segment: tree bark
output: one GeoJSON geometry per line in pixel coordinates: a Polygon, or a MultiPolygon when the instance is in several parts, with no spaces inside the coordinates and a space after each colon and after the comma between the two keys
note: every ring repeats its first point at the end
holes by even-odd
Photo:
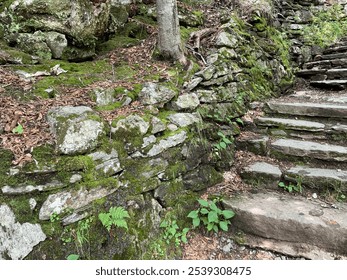
{"type": "Polygon", "coordinates": [[[180,61],[184,65],[188,64],[184,54],[181,42],[179,23],[178,17],[177,4],[176,0],[156,0],[157,14],[158,25],[159,29],[158,40],[158,47],[161,54],[165,59],[171,59],[180,61]]]}

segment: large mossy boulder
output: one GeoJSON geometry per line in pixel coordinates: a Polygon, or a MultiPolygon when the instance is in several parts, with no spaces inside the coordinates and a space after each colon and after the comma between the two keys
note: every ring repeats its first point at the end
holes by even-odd
{"type": "Polygon", "coordinates": [[[80,0],[75,1],[63,0],[16,0],[9,5],[0,16],[0,23],[4,28],[4,36],[8,43],[19,47],[31,45],[31,48],[26,47],[25,51],[31,54],[46,57],[61,58],[71,60],[83,60],[92,57],[95,53],[95,47],[97,39],[103,36],[107,30],[109,22],[111,4],[111,0],[98,1],[80,0]],[[35,44],[29,44],[33,39],[31,35],[36,33],[37,31],[41,31],[40,36],[35,36],[35,44]],[[53,46],[60,44],[60,49],[56,50],[53,46]],[[53,36],[51,32],[59,33],[53,36]],[[29,40],[26,45],[25,37],[29,40]],[[42,49],[47,49],[43,53],[42,49]]]}
{"type": "Polygon", "coordinates": [[[52,133],[54,134],[57,142],[57,149],[60,154],[73,155],[78,155],[87,153],[92,151],[100,144],[100,140],[105,134],[105,127],[100,117],[93,112],[93,110],[88,107],[83,106],[73,107],[67,106],[65,107],[59,107],[52,109],[48,112],[47,118],[50,125],[52,133]]]}

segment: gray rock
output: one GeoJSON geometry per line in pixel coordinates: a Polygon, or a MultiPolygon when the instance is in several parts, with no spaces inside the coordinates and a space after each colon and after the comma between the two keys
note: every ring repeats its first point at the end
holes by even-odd
{"type": "Polygon", "coordinates": [[[226,199],[223,203],[226,209],[232,209],[236,214],[232,222],[235,228],[254,235],[291,244],[292,249],[299,256],[306,250],[307,244],[332,252],[346,255],[347,249],[344,245],[347,241],[347,212],[344,206],[340,209],[325,208],[322,216],[314,216],[310,215],[310,211],[320,207],[318,202],[307,200],[305,197],[265,192],[267,193],[247,194],[243,194],[232,199],[226,199]]]}
{"type": "Polygon", "coordinates": [[[113,133],[114,133],[121,129],[123,129],[127,131],[130,130],[137,129],[142,135],[146,134],[150,126],[148,122],[147,122],[141,117],[137,115],[131,115],[123,119],[119,120],[114,128],[112,126],[111,131],[113,133]]]}
{"type": "Polygon", "coordinates": [[[292,115],[308,116],[325,117],[332,118],[330,117],[341,118],[347,118],[347,105],[326,104],[316,103],[305,103],[289,102],[285,102],[273,101],[267,103],[267,107],[265,108],[267,112],[283,114],[292,115]]]}
{"type": "Polygon", "coordinates": [[[111,104],[115,102],[114,94],[114,90],[113,88],[105,89],[97,88],[93,90],[96,97],[96,101],[97,105],[102,106],[110,105],[111,104]]]}
{"type": "Polygon", "coordinates": [[[145,148],[152,144],[156,142],[156,137],[153,135],[149,135],[151,136],[145,137],[143,139],[143,143],[142,148],[145,148]]]}
{"type": "Polygon", "coordinates": [[[224,47],[233,48],[237,46],[238,40],[237,38],[226,32],[221,32],[217,37],[216,41],[216,45],[219,47],[224,47]]]}
{"type": "Polygon", "coordinates": [[[314,159],[319,159],[332,161],[343,162],[347,161],[347,147],[314,142],[308,141],[304,141],[288,139],[279,139],[271,144],[271,154],[279,153],[283,155],[303,157],[314,159]]]}
{"type": "Polygon", "coordinates": [[[172,106],[174,110],[182,111],[187,110],[193,110],[199,106],[200,102],[198,96],[194,93],[190,93],[192,94],[188,94],[180,95],[177,99],[177,100],[172,102],[172,106]]]}
{"type": "Polygon", "coordinates": [[[34,210],[37,204],[37,202],[34,198],[30,198],[29,201],[29,206],[31,210],[34,210]]]}
{"type": "Polygon", "coordinates": [[[178,130],[178,126],[172,123],[171,123],[167,125],[167,128],[171,131],[177,131],[178,130]]]}
{"type": "Polygon", "coordinates": [[[57,32],[46,32],[45,35],[45,41],[47,45],[50,49],[52,54],[52,58],[59,59],[61,58],[65,49],[68,45],[68,42],[65,35],[57,32]]]}
{"type": "Polygon", "coordinates": [[[271,127],[273,126],[278,127],[282,127],[286,129],[302,130],[309,131],[324,131],[325,127],[326,126],[322,123],[310,121],[292,119],[263,117],[258,117],[255,121],[257,125],[263,126],[267,126],[271,127]]]}
{"type": "Polygon", "coordinates": [[[305,166],[295,166],[284,172],[285,174],[285,178],[288,180],[294,181],[313,188],[320,188],[324,189],[327,187],[333,188],[336,191],[343,191],[347,190],[347,171],[343,170],[331,169],[317,168],[313,168],[305,166]]]}
{"type": "MultiPolygon", "coordinates": [[[[62,46],[66,43],[62,40],[59,44],[54,40],[50,40],[52,45],[58,45],[58,48],[52,48],[58,57],[68,57],[75,60],[83,58],[87,58],[84,54],[89,53],[88,57],[95,55],[95,46],[97,39],[107,31],[109,21],[111,4],[110,1],[105,1],[96,5],[91,1],[78,0],[72,2],[68,0],[47,0],[43,2],[40,0],[15,0],[9,7],[0,17],[6,22],[9,22],[5,29],[5,38],[11,38],[20,46],[19,37],[29,30],[47,30],[64,34],[66,38],[70,38],[68,46],[69,49],[64,49],[63,54],[60,54],[62,46]],[[16,33],[18,36],[12,36],[16,33]]],[[[36,49],[35,45],[28,45],[28,48],[36,49]]]]}
{"type": "Polygon", "coordinates": [[[79,174],[73,174],[70,178],[69,182],[72,184],[76,183],[82,180],[82,176],[79,174]]]}
{"type": "Polygon", "coordinates": [[[62,221],[63,226],[67,226],[68,225],[79,221],[89,216],[89,214],[88,212],[85,212],[81,213],[74,213],[68,216],[63,218],[62,221]]]}
{"type": "Polygon", "coordinates": [[[13,260],[18,260],[22,259],[28,255],[32,251],[34,246],[35,246],[46,239],[46,236],[42,230],[40,225],[38,224],[23,223],[23,224],[16,222],[16,218],[14,214],[10,208],[6,204],[2,204],[0,207],[0,260],[4,260],[9,258],[13,260]]]}
{"type": "Polygon", "coordinates": [[[166,128],[166,127],[164,123],[158,118],[157,117],[153,117],[151,121],[152,129],[151,133],[154,134],[161,132],[167,129],[166,128]]]}
{"type": "Polygon", "coordinates": [[[185,83],[184,86],[188,92],[191,91],[199,85],[203,80],[203,78],[199,77],[197,77],[190,80],[190,81],[185,83]]]}
{"type": "Polygon", "coordinates": [[[19,185],[21,186],[12,187],[7,185],[2,188],[2,192],[5,194],[10,195],[15,195],[31,193],[37,191],[41,192],[48,191],[65,187],[65,185],[61,182],[57,181],[53,181],[42,185],[19,185]]]}
{"type": "Polygon", "coordinates": [[[143,88],[139,94],[139,100],[142,104],[147,105],[163,105],[167,103],[171,100],[176,96],[176,92],[164,86],[154,83],[149,82],[145,84],[143,88]]]}
{"type": "Polygon", "coordinates": [[[230,253],[232,248],[233,248],[233,245],[230,243],[226,244],[225,247],[224,245],[222,249],[224,253],[230,253]]]}
{"type": "Polygon", "coordinates": [[[111,176],[120,172],[123,170],[120,165],[120,161],[119,160],[117,151],[113,149],[109,154],[105,152],[101,151],[96,152],[88,155],[90,157],[96,162],[98,163],[95,168],[97,170],[101,170],[105,175],[110,176],[111,176]]]}
{"type": "Polygon", "coordinates": [[[40,57],[44,59],[51,59],[52,57],[51,49],[48,46],[45,39],[45,35],[42,31],[38,31],[32,34],[28,33],[22,33],[18,34],[17,39],[17,47],[23,51],[32,55],[34,55],[40,57]]]}
{"type": "Polygon", "coordinates": [[[207,81],[211,79],[216,71],[216,67],[213,65],[211,65],[202,70],[196,73],[195,72],[195,76],[203,78],[204,81],[207,81]]]}
{"type": "Polygon", "coordinates": [[[148,179],[150,178],[155,177],[164,172],[169,165],[169,164],[166,160],[159,158],[155,159],[153,159],[149,160],[148,165],[149,166],[151,167],[151,170],[141,173],[140,176],[145,177],[143,178],[148,179]]]}
{"type": "Polygon", "coordinates": [[[119,187],[115,186],[109,189],[100,187],[88,190],[86,189],[74,190],[61,192],[54,194],[49,195],[45,202],[43,204],[39,212],[39,220],[49,220],[51,215],[54,213],[58,214],[62,213],[65,209],[78,210],[83,209],[96,200],[107,196],[115,192],[119,187]]]}
{"type": "Polygon", "coordinates": [[[241,172],[241,176],[244,180],[246,182],[250,184],[265,187],[276,189],[281,178],[282,173],[278,166],[264,162],[257,162],[245,167],[241,172]]]}
{"type": "Polygon", "coordinates": [[[168,149],[179,145],[183,143],[187,138],[187,133],[184,131],[182,131],[172,136],[170,136],[165,139],[160,140],[160,142],[152,147],[147,154],[148,156],[152,157],[157,155],[168,149]]]}
{"type": "Polygon", "coordinates": [[[179,127],[185,127],[191,125],[195,123],[199,123],[202,121],[200,117],[197,113],[174,113],[176,114],[172,114],[167,117],[168,120],[179,127]]]}

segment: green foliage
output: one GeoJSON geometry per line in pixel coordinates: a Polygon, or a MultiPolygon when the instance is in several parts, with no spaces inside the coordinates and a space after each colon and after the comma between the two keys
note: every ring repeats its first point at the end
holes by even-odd
{"type": "Polygon", "coordinates": [[[67,260],[79,260],[80,256],[77,254],[70,254],[67,258],[67,260]]]}
{"type": "Polygon", "coordinates": [[[182,243],[180,242],[187,243],[187,236],[186,236],[189,230],[189,228],[183,228],[183,230],[180,230],[176,220],[166,219],[165,219],[160,223],[160,228],[164,229],[163,237],[166,243],[169,244],[173,241],[176,247],[177,247],[182,243]]]}
{"type": "Polygon", "coordinates": [[[333,44],[335,42],[339,39],[347,34],[347,20],[342,9],[342,6],[337,4],[330,7],[329,9],[321,11],[314,16],[312,24],[306,26],[303,30],[303,35],[307,44],[316,45],[323,47],[333,44]]]}
{"type": "Polygon", "coordinates": [[[289,183],[287,184],[283,182],[279,182],[278,186],[281,188],[285,189],[284,190],[289,192],[290,193],[296,192],[298,193],[302,193],[303,190],[302,187],[301,183],[299,181],[297,184],[289,183]]]}
{"type": "Polygon", "coordinates": [[[215,144],[214,143],[214,147],[216,151],[225,150],[228,146],[232,144],[233,142],[229,139],[220,131],[217,133],[220,138],[219,142],[215,144]]]}
{"type": "Polygon", "coordinates": [[[109,231],[110,231],[112,226],[128,229],[127,223],[125,219],[126,218],[130,218],[128,211],[127,211],[122,207],[111,207],[107,213],[100,213],[98,216],[101,222],[105,228],[109,231]]]}
{"type": "Polygon", "coordinates": [[[220,229],[224,231],[228,231],[228,227],[230,223],[230,219],[234,217],[235,213],[230,210],[221,210],[217,205],[218,202],[220,202],[220,199],[215,199],[212,201],[208,201],[201,199],[197,199],[200,205],[198,209],[190,212],[187,217],[192,219],[193,228],[199,227],[202,223],[208,231],[212,230],[216,232],[220,229]]]}
{"type": "Polygon", "coordinates": [[[23,134],[24,130],[22,125],[20,124],[19,124],[14,128],[13,128],[12,132],[15,134],[23,134]]]}

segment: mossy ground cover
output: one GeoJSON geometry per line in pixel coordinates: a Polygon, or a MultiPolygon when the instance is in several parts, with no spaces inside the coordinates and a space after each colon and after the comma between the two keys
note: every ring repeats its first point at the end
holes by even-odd
{"type": "Polygon", "coordinates": [[[307,25],[303,30],[302,34],[307,45],[317,45],[324,48],[332,44],[341,38],[347,35],[347,19],[344,11],[341,5],[336,4],[324,10],[317,12],[314,11],[314,16],[311,24],[307,25]]]}

